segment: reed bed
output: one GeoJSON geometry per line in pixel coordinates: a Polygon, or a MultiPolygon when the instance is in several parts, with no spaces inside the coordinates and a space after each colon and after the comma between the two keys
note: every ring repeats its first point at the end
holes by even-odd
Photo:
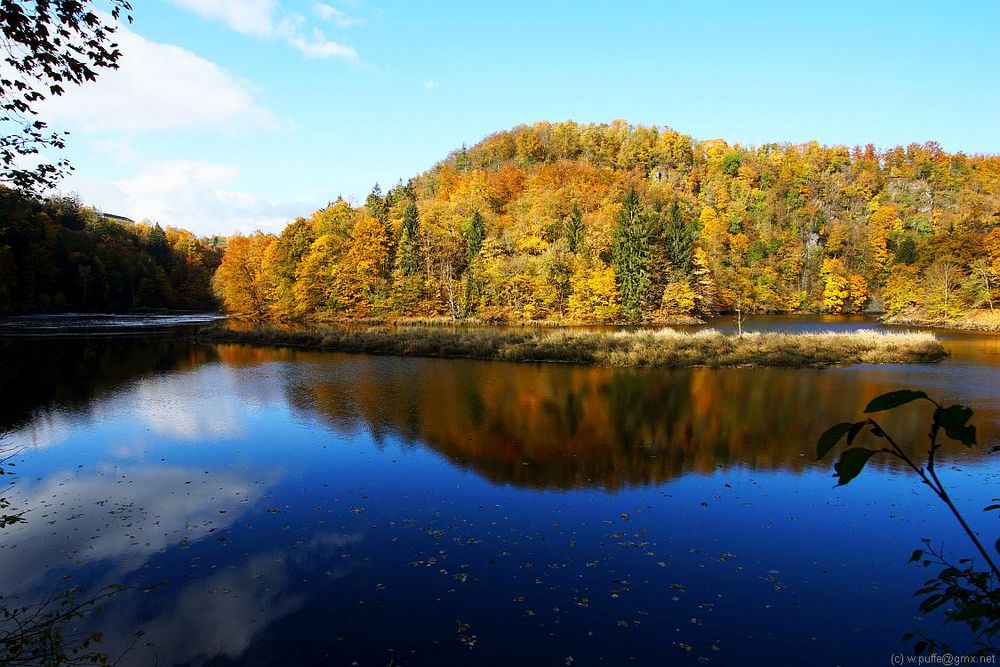
{"type": "Polygon", "coordinates": [[[624,367],[654,367],[673,368],[698,366],[717,367],[819,367],[865,363],[932,363],[947,357],[947,351],[933,334],[921,332],[791,333],[754,333],[741,335],[726,335],[714,330],[687,332],[670,329],[606,332],[562,330],[502,330],[426,327],[393,328],[381,326],[359,329],[331,329],[306,332],[292,332],[269,328],[235,331],[216,325],[200,329],[196,339],[208,342],[224,342],[382,355],[458,358],[520,362],[557,362],[624,367]]]}

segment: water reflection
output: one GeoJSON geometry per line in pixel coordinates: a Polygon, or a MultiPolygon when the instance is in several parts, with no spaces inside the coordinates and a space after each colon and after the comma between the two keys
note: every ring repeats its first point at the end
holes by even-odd
{"type": "Polygon", "coordinates": [[[187,345],[170,336],[154,335],[110,338],[73,337],[57,338],[0,337],[0,357],[3,361],[3,371],[0,375],[0,395],[3,399],[0,409],[0,430],[23,424],[53,408],[63,411],[87,413],[95,401],[125,387],[139,378],[194,368],[218,359],[213,347],[187,345]]]}
{"type": "MultiPolygon", "coordinates": [[[[295,659],[320,664],[493,664],[625,661],[789,662],[820,653],[846,665],[887,653],[912,617],[911,591],[923,575],[903,563],[923,535],[957,539],[904,477],[878,474],[844,494],[831,490],[829,463],[812,464],[815,437],[826,425],[857,415],[872,395],[906,385],[973,405],[983,441],[995,440],[1000,420],[993,382],[996,366],[963,353],[938,366],[858,367],[825,370],[691,369],[660,371],[351,356],[224,345],[201,348],[168,339],[3,342],[19,377],[4,376],[4,392],[24,387],[0,413],[0,423],[20,425],[10,439],[26,448],[17,462],[24,475],[10,497],[29,510],[27,523],[0,533],[0,589],[31,601],[63,586],[123,583],[134,587],[88,621],[114,656],[130,645],[124,664],[275,663],[295,659]]],[[[958,502],[976,501],[997,473],[973,453],[956,480],[958,502]]],[[[901,440],[918,444],[926,432],[922,422],[898,421],[891,426],[901,440]]]]}
{"type": "Polygon", "coordinates": [[[252,480],[238,474],[219,472],[208,477],[201,469],[150,465],[130,467],[107,466],[93,474],[54,471],[38,482],[23,480],[7,495],[13,506],[27,509],[24,523],[11,533],[17,540],[0,544],[0,571],[20,588],[29,589],[38,581],[70,560],[78,568],[96,564],[108,566],[102,574],[109,581],[120,581],[124,575],[140,568],[152,555],[174,545],[197,541],[237,523],[276,478],[273,472],[262,480],[252,480]]]}
{"type": "MultiPolygon", "coordinates": [[[[349,433],[362,426],[378,438],[392,436],[431,447],[457,465],[470,468],[491,481],[535,488],[619,487],[663,482],[688,472],[711,472],[721,467],[799,470],[813,463],[815,439],[825,426],[860,415],[869,398],[908,380],[856,372],[773,369],[696,369],[643,370],[360,357],[341,357],[333,364],[328,356],[296,352],[297,369],[287,377],[287,398],[295,410],[318,416],[333,428],[349,433]]],[[[927,427],[921,420],[886,417],[897,438],[914,449],[922,444],[927,427]]],[[[992,402],[980,407],[976,417],[985,439],[992,437],[998,414],[992,402]]],[[[220,359],[243,354],[239,348],[219,346],[220,359]]]]}
{"type": "MultiPolygon", "coordinates": [[[[34,420],[18,434],[20,443],[43,447],[66,441],[68,424],[104,405],[99,399],[125,387],[133,388],[110,409],[126,411],[156,434],[189,443],[237,436],[247,406],[284,400],[305,419],[317,418],[344,435],[366,430],[378,441],[393,438],[434,449],[456,465],[472,470],[494,482],[534,488],[620,487],[659,483],[689,472],[707,473],[722,467],[801,470],[812,464],[815,439],[825,426],[859,415],[870,396],[902,387],[919,387],[938,397],[973,405],[983,442],[995,437],[1000,426],[1000,409],[993,399],[993,377],[1000,352],[1000,337],[960,338],[953,342],[957,358],[938,366],[857,367],[841,369],[631,369],[355,356],[229,345],[192,346],[163,337],[114,341],[4,341],[15,367],[2,377],[11,400],[0,412],[0,425],[34,420]],[[275,363],[277,372],[252,373],[275,363]],[[211,373],[192,372],[207,364],[211,373]]],[[[916,410],[911,414],[884,417],[897,439],[917,450],[925,441],[925,415],[916,410]]],[[[120,455],[142,445],[117,443],[120,455]]]]}

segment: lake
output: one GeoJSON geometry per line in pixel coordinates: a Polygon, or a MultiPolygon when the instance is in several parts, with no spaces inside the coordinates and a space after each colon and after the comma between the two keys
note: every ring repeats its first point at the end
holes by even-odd
{"type": "MultiPolygon", "coordinates": [[[[0,530],[0,592],[8,609],[71,593],[80,601],[118,584],[95,612],[66,621],[66,632],[103,632],[99,649],[129,665],[244,664],[443,665],[886,664],[893,653],[912,654],[901,634],[917,628],[961,646],[967,635],[936,617],[920,618],[913,593],[933,572],[906,561],[923,538],[932,538],[957,558],[973,552],[946,509],[900,467],[878,460],[848,487],[834,488],[832,460],[815,462],[815,440],[829,424],[858,418],[870,397],[907,387],[974,408],[980,447],[949,446],[940,474],[988,545],[998,538],[997,520],[980,510],[997,494],[1000,456],[984,453],[1000,439],[1000,336],[939,333],[953,356],[940,364],[800,369],[630,369],[367,356],[191,343],[185,333],[203,320],[71,322],[25,318],[0,324],[3,366],[0,423],[17,475],[6,496],[27,520],[0,530]]],[[[749,330],[853,330],[880,326],[864,318],[749,318],[749,330]]],[[[917,454],[926,437],[929,412],[917,405],[885,420],[893,434],[917,454]]]]}

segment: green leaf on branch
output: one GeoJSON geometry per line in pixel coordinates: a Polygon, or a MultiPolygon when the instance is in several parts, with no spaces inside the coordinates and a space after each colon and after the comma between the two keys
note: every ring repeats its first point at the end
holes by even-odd
{"type": "Polygon", "coordinates": [[[854,441],[856,437],[861,431],[864,427],[866,422],[858,422],[853,424],[847,435],[847,443],[848,447],[852,446],[854,441]]]}
{"type": "Polygon", "coordinates": [[[817,460],[823,459],[830,450],[837,445],[841,438],[855,427],[856,423],[844,422],[835,425],[826,430],[820,437],[817,443],[817,460]]]}
{"type": "Polygon", "coordinates": [[[909,559],[909,562],[916,562],[920,561],[923,557],[924,552],[921,548],[914,551],[909,559]]]}
{"type": "Polygon", "coordinates": [[[924,392],[911,390],[899,390],[883,394],[871,400],[863,412],[868,413],[877,412],[894,408],[905,404],[915,400],[928,398],[924,392]]]}
{"type": "Polygon", "coordinates": [[[835,465],[835,475],[838,479],[838,486],[842,486],[847,484],[860,474],[866,463],[877,452],[863,448],[853,448],[845,451],[835,465]]]}
{"type": "Polygon", "coordinates": [[[973,415],[973,409],[959,405],[954,405],[947,408],[938,408],[934,414],[934,423],[944,429],[947,436],[970,447],[976,444],[976,426],[966,424],[973,415]]]}

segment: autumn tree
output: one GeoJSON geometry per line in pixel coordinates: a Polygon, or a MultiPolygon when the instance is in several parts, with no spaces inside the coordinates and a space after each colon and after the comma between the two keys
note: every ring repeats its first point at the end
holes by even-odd
{"type": "MultiPolygon", "coordinates": [[[[912,309],[913,314],[995,307],[1000,248],[1000,157],[950,154],[931,144],[888,149],[800,144],[731,145],[721,140],[697,141],[669,129],[614,122],[605,124],[539,123],[496,133],[445,158],[441,163],[384,194],[376,187],[359,209],[339,199],[306,219],[314,240],[295,265],[293,291],[296,316],[319,318],[383,315],[476,317],[517,322],[535,318],[625,322],[695,313],[706,317],[738,307],[742,312],[861,312],[881,305],[892,314],[912,309]],[[361,250],[366,242],[379,262],[363,277],[355,267],[373,259],[361,250]],[[939,258],[950,258],[957,268],[943,281],[939,258]]],[[[271,317],[286,313],[289,268],[276,245],[264,265],[272,290],[271,317]]],[[[101,272],[74,253],[71,279],[92,298],[101,272]]],[[[2,265],[28,268],[41,279],[50,272],[42,258],[28,260],[24,247],[6,253],[0,246],[2,265]]],[[[49,211],[69,228],[86,225],[69,202],[49,211]]],[[[157,291],[155,271],[143,279],[144,293],[157,291]]],[[[183,273],[171,259],[167,283],[183,273]]]]}
{"type": "Polygon", "coordinates": [[[332,284],[337,307],[346,315],[352,317],[371,317],[385,306],[388,296],[388,282],[383,278],[381,269],[387,261],[390,246],[389,237],[383,224],[372,216],[364,215],[357,222],[351,234],[347,251],[342,260],[333,267],[332,284]]]}
{"type": "Polygon", "coordinates": [[[227,311],[234,314],[248,317],[256,321],[262,321],[268,318],[270,302],[270,291],[268,287],[268,277],[263,270],[267,250],[275,238],[259,232],[250,236],[238,235],[231,237],[227,245],[225,254],[215,276],[217,292],[227,311]]]}
{"type": "Polygon", "coordinates": [[[957,316],[964,306],[960,289],[964,275],[959,265],[950,256],[936,259],[925,272],[925,307],[929,316],[938,319],[945,319],[957,316]]]}
{"type": "Polygon", "coordinates": [[[274,317],[278,319],[286,319],[294,316],[298,310],[295,289],[298,268],[309,251],[316,238],[312,227],[304,218],[299,218],[288,225],[270,246],[264,260],[264,270],[268,277],[268,286],[270,290],[270,307],[274,317]]]}

